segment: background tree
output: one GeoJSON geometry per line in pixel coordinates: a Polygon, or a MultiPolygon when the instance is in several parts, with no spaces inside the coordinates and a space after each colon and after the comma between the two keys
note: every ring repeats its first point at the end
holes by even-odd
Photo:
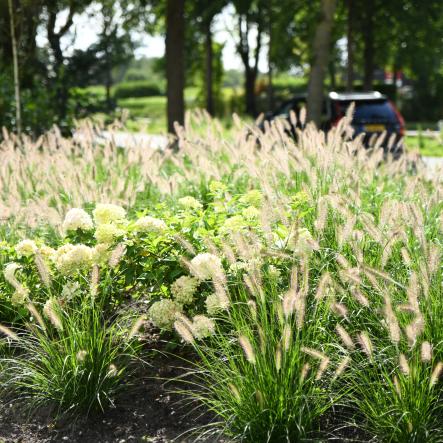
{"type": "Polygon", "coordinates": [[[10,20],[11,40],[12,52],[13,60],[14,82],[15,97],[16,117],[16,123],[17,133],[20,138],[22,125],[21,114],[20,84],[19,77],[18,59],[17,48],[17,43],[15,31],[14,12],[12,2],[12,0],[8,0],[9,16],[10,20]]]}
{"type": "Polygon", "coordinates": [[[313,45],[313,60],[311,66],[311,71],[309,76],[307,106],[307,115],[308,121],[312,121],[319,125],[321,120],[321,116],[324,88],[324,81],[331,51],[330,44],[332,28],[334,21],[334,16],[336,5],[336,0],[321,0],[321,17],[318,25],[316,29],[313,45]]]}
{"type": "Polygon", "coordinates": [[[174,123],[178,121],[179,125],[184,123],[184,92],[185,78],[184,55],[185,21],[184,17],[185,9],[185,0],[167,0],[166,15],[166,38],[165,42],[166,50],[166,68],[167,90],[167,112],[168,132],[174,133],[174,123]]]}
{"type": "Polygon", "coordinates": [[[266,21],[263,11],[265,4],[265,0],[234,0],[233,3],[236,11],[237,25],[236,31],[238,36],[236,46],[244,67],[244,83],[245,105],[245,112],[250,115],[256,116],[257,112],[255,89],[258,72],[258,67],[263,35],[265,31],[266,21]],[[254,48],[250,46],[250,34],[252,30],[255,30],[256,35],[254,48]]]}

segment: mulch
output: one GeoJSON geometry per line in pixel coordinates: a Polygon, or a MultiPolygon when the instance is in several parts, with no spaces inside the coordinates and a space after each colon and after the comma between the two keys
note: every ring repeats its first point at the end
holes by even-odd
{"type": "MultiPolygon", "coordinates": [[[[166,352],[157,336],[148,338],[150,350],[148,364],[141,365],[134,379],[135,385],[131,385],[119,397],[115,407],[107,410],[103,414],[79,419],[66,416],[56,420],[50,409],[25,412],[26,400],[11,402],[0,401],[0,443],[39,443],[60,442],[83,443],[170,443],[174,442],[185,443],[197,442],[214,443],[228,443],[225,438],[213,436],[204,440],[198,439],[196,433],[191,432],[196,428],[210,424],[213,417],[190,404],[180,395],[173,392],[178,389],[182,390],[187,385],[172,381],[165,382],[186,373],[184,361],[190,361],[194,357],[181,348],[178,353],[182,355],[183,360],[166,352]]],[[[343,419],[348,422],[355,421],[351,411],[338,407],[325,416],[321,424],[322,431],[334,430],[326,441],[341,442],[370,442],[370,437],[365,435],[355,426],[342,427],[343,419]]],[[[325,440],[313,437],[313,441],[320,442],[325,440]]]]}
{"type": "MultiPolygon", "coordinates": [[[[155,353],[154,361],[144,366],[136,378],[137,385],[128,387],[127,391],[121,394],[115,407],[106,411],[101,415],[83,419],[65,417],[55,421],[50,410],[43,410],[24,412],[23,404],[19,402],[9,403],[0,403],[0,443],[36,443],[59,442],[86,443],[128,443],[132,442],[167,443],[174,441],[186,443],[196,441],[196,435],[190,432],[193,428],[208,424],[211,418],[194,409],[194,405],[184,404],[182,396],[170,392],[178,388],[183,389],[183,385],[178,386],[171,382],[166,383],[165,379],[181,375],[184,371],[182,361],[166,354],[155,353]]],[[[211,441],[217,441],[214,437],[211,441]]]]}

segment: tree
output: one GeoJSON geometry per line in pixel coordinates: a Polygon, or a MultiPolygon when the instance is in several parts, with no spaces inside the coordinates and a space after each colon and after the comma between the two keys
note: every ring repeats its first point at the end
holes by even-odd
{"type": "Polygon", "coordinates": [[[13,58],[14,84],[15,95],[16,115],[16,127],[18,136],[22,135],[21,134],[22,123],[21,116],[21,108],[20,91],[19,72],[18,63],[17,44],[15,32],[14,15],[12,0],[8,0],[9,14],[10,20],[11,38],[11,42],[13,58]]]}
{"type": "Polygon", "coordinates": [[[184,125],[184,86],[185,82],[184,67],[184,49],[185,27],[184,12],[185,0],[167,0],[166,15],[166,68],[167,90],[167,109],[168,131],[173,134],[175,122],[184,125]]]}
{"type": "Polygon", "coordinates": [[[102,28],[99,37],[99,42],[91,47],[92,51],[96,54],[97,66],[105,85],[106,93],[106,101],[108,112],[113,108],[111,93],[111,89],[113,83],[112,71],[117,67],[129,61],[133,55],[134,45],[129,32],[123,32],[127,20],[133,21],[132,16],[127,17],[123,16],[117,16],[117,8],[124,9],[125,5],[119,2],[107,0],[102,0],[101,8],[102,28]]]}
{"type": "Polygon", "coordinates": [[[46,28],[47,36],[49,44],[54,60],[52,68],[54,77],[52,86],[55,92],[56,102],[59,119],[60,124],[66,119],[69,94],[69,89],[70,85],[66,75],[65,57],[61,45],[62,38],[67,35],[73,25],[73,21],[75,14],[81,13],[92,0],[69,0],[68,2],[60,0],[46,0],[47,17],[46,28]],[[63,24],[56,30],[58,18],[62,12],[67,11],[67,16],[63,24]]]}
{"type": "Polygon", "coordinates": [[[238,33],[237,50],[243,63],[244,68],[245,112],[253,116],[257,114],[255,91],[255,87],[258,74],[258,65],[262,43],[262,38],[265,31],[265,18],[263,12],[266,2],[263,0],[233,0],[237,15],[237,29],[238,33]],[[249,42],[251,30],[255,28],[256,34],[255,47],[251,48],[249,42]]]}
{"type": "Polygon", "coordinates": [[[324,81],[328,65],[329,57],[331,51],[330,44],[332,27],[334,22],[334,16],[336,5],[336,0],[321,0],[321,12],[322,16],[316,30],[313,45],[313,60],[309,77],[307,105],[307,115],[308,121],[312,121],[319,125],[320,123],[323,98],[323,93],[324,81]]]}
{"type": "Polygon", "coordinates": [[[364,47],[364,73],[363,88],[366,90],[373,90],[374,63],[375,50],[374,47],[374,22],[375,0],[364,0],[364,16],[365,26],[363,27],[364,47]]]}
{"type": "Polygon", "coordinates": [[[356,0],[347,0],[347,65],[346,84],[346,88],[349,92],[353,89],[354,75],[354,53],[355,47],[354,36],[354,32],[356,9],[356,0]]]}

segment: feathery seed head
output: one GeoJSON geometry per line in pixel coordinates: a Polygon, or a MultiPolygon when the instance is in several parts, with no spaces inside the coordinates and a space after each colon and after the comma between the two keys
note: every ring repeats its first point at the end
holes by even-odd
{"type": "Polygon", "coordinates": [[[253,347],[250,341],[246,336],[242,335],[241,335],[238,340],[244,352],[245,358],[246,356],[247,361],[254,365],[255,365],[256,361],[255,353],[253,349],[253,347]]]}
{"type": "Polygon", "coordinates": [[[428,341],[424,341],[421,345],[421,360],[423,363],[427,363],[431,361],[432,359],[432,346],[428,341]]]}

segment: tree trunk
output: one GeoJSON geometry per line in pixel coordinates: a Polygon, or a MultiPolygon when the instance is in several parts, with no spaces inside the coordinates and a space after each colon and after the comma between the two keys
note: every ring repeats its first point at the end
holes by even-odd
{"type": "Polygon", "coordinates": [[[20,136],[22,128],[21,111],[21,102],[20,91],[19,72],[18,63],[17,44],[15,31],[14,16],[14,12],[12,2],[12,0],[8,0],[11,40],[13,60],[14,82],[15,99],[16,109],[16,125],[17,135],[20,136]]]}
{"type": "Polygon", "coordinates": [[[307,119],[314,122],[319,126],[321,120],[321,116],[323,97],[323,91],[324,81],[328,65],[331,49],[330,47],[331,33],[334,20],[334,14],[336,6],[336,0],[322,0],[322,15],[321,20],[316,29],[313,45],[313,60],[310,73],[308,87],[307,110],[307,119]]]}
{"type": "Polygon", "coordinates": [[[267,90],[268,106],[268,110],[272,111],[274,107],[274,99],[273,76],[273,67],[272,54],[273,36],[272,27],[273,23],[273,19],[272,0],[270,0],[268,5],[269,9],[268,16],[268,34],[269,38],[268,45],[268,85],[267,90]]]}
{"type": "Polygon", "coordinates": [[[238,22],[238,27],[240,35],[240,39],[237,46],[238,52],[242,60],[244,67],[244,82],[245,104],[245,112],[254,117],[257,115],[255,91],[255,85],[258,73],[258,68],[259,56],[261,48],[262,38],[262,21],[258,21],[256,43],[254,58],[254,63],[251,67],[250,60],[250,48],[249,44],[250,18],[247,14],[243,16],[239,13],[238,22]]]}
{"type": "Polygon", "coordinates": [[[373,89],[374,61],[374,24],[373,13],[375,5],[374,4],[374,0],[365,0],[365,24],[363,33],[364,41],[364,79],[363,86],[364,90],[368,91],[373,89]]]}
{"type": "Polygon", "coordinates": [[[108,112],[112,111],[112,105],[111,90],[113,81],[112,80],[112,67],[110,63],[108,58],[109,54],[106,55],[107,59],[106,66],[106,77],[105,81],[106,95],[106,103],[108,112]]]}
{"type": "Polygon", "coordinates": [[[257,113],[256,110],[255,83],[256,83],[256,73],[253,69],[249,68],[245,70],[245,91],[246,109],[246,113],[252,116],[256,116],[257,113]]]}
{"type": "Polygon", "coordinates": [[[174,123],[177,122],[183,126],[184,120],[184,39],[185,38],[184,7],[185,0],[167,0],[166,27],[166,66],[167,88],[167,108],[168,130],[170,133],[174,133],[174,123]]]}
{"type": "Polygon", "coordinates": [[[270,63],[268,67],[268,85],[267,92],[268,106],[268,110],[271,111],[274,109],[274,98],[273,77],[273,70],[272,63],[270,63]]]}
{"type": "Polygon", "coordinates": [[[335,90],[337,87],[336,75],[336,71],[335,60],[331,59],[328,66],[330,81],[330,86],[332,90],[335,90]]]}
{"type": "Polygon", "coordinates": [[[67,114],[67,109],[69,97],[69,84],[66,78],[63,52],[61,48],[61,39],[69,30],[73,23],[73,17],[75,13],[75,8],[74,3],[71,3],[67,19],[59,31],[55,31],[58,10],[56,2],[52,2],[48,8],[49,10],[49,14],[47,26],[47,35],[48,41],[54,56],[54,70],[56,75],[54,85],[53,87],[55,92],[57,105],[57,111],[59,120],[63,121],[67,114]]]}
{"type": "Polygon", "coordinates": [[[206,109],[209,114],[213,116],[214,114],[214,108],[213,85],[213,46],[212,37],[211,22],[212,21],[208,20],[205,27],[205,69],[206,105],[206,109]]]}
{"type": "Polygon", "coordinates": [[[354,31],[355,9],[355,0],[348,0],[348,5],[347,28],[347,65],[346,88],[348,91],[352,91],[353,87],[354,77],[354,31]]]}

